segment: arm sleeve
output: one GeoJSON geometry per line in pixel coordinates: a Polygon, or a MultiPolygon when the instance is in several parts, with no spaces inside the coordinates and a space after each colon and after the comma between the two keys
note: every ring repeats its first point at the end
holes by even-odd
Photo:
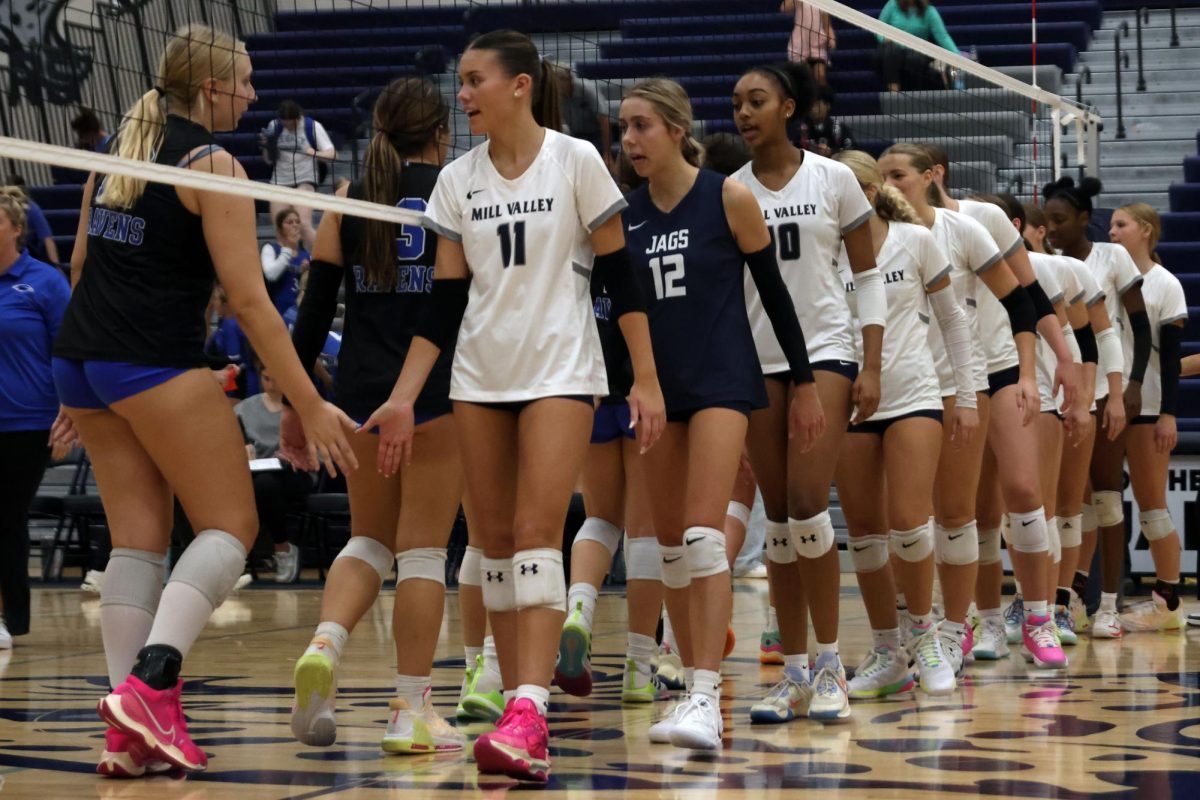
{"type": "MultiPolygon", "coordinates": [[[[434,190],[428,202],[425,214],[424,227],[451,241],[462,242],[462,210],[461,203],[463,195],[457,183],[456,176],[459,171],[453,168],[460,162],[456,162],[439,173],[434,190]]],[[[463,157],[464,161],[472,156],[463,157]]]]}
{"type": "Polygon", "coordinates": [[[956,404],[968,408],[974,408],[978,405],[974,388],[971,332],[966,314],[958,304],[951,286],[947,286],[942,289],[928,295],[931,308],[937,319],[945,347],[955,375],[956,391],[956,404]]]}
{"type": "Polygon", "coordinates": [[[1083,364],[1082,350],[1072,328],[1069,324],[1062,325],[1062,331],[1066,345],[1071,354],[1073,363],[1078,364],[1083,364]]]}
{"type": "Polygon", "coordinates": [[[1077,343],[1081,358],[1081,363],[1098,363],[1099,356],[1096,338],[1090,323],[1081,328],[1074,330],[1074,337],[1077,343]]]}
{"type": "Polygon", "coordinates": [[[1152,348],[1151,328],[1147,312],[1143,310],[1129,314],[1129,322],[1133,338],[1133,348],[1132,363],[1130,367],[1130,380],[1141,383],[1144,379],[1152,348]]]}
{"type": "Polygon", "coordinates": [[[944,23],[937,9],[931,5],[926,10],[925,15],[927,24],[930,30],[931,40],[945,49],[953,53],[958,53],[958,49],[955,43],[946,30],[944,23]]]}
{"type": "Polygon", "coordinates": [[[453,279],[434,279],[432,291],[428,300],[423,306],[420,317],[417,322],[416,335],[426,338],[440,349],[444,349],[457,340],[458,333],[468,302],[470,278],[455,278],[453,279]]]}
{"type": "Polygon", "coordinates": [[[1183,328],[1174,324],[1164,324],[1160,330],[1160,358],[1161,392],[1160,413],[1176,415],[1179,382],[1181,367],[1181,342],[1183,334],[1183,328]]]}
{"type": "Polygon", "coordinates": [[[304,369],[311,373],[322,350],[336,312],[338,291],[343,277],[343,268],[330,262],[318,260],[312,263],[306,291],[298,312],[292,335],[293,344],[304,369]]]}
{"type": "MultiPolygon", "coordinates": [[[[1040,280],[1036,280],[1025,288],[1034,306],[1035,319],[1039,320],[1048,316],[1056,316],[1052,300],[1045,287],[1042,286],[1040,280]]],[[[1061,299],[1062,294],[1061,290],[1057,290],[1057,299],[1061,299]]]]}
{"type": "Polygon", "coordinates": [[[618,320],[627,313],[646,312],[647,308],[646,299],[626,248],[622,248],[616,251],[596,257],[594,271],[596,280],[606,288],[612,300],[612,320],[618,320]]]}
{"type": "Polygon", "coordinates": [[[872,325],[885,326],[887,318],[887,301],[885,285],[882,274],[876,267],[868,270],[853,273],[856,288],[859,322],[860,329],[872,325]]]}
{"type": "Polygon", "coordinates": [[[1098,367],[1102,375],[1117,374],[1124,374],[1124,357],[1121,344],[1114,327],[1108,327],[1096,335],[1098,354],[1098,367]]]}
{"type": "Polygon", "coordinates": [[[289,248],[281,247],[278,254],[270,243],[263,245],[260,255],[261,264],[263,272],[268,281],[273,281],[279,278],[287,268],[294,254],[289,248]]]}
{"type": "Polygon", "coordinates": [[[588,142],[572,140],[573,146],[574,173],[573,179],[576,206],[580,223],[590,233],[594,232],[612,217],[622,211],[628,205],[596,149],[588,142]]]}
{"type": "Polygon", "coordinates": [[[1019,286],[1004,297],[999,299],[1008,314],[1014,337],[1023,332],[1036,334],[1036,310],[1027,290],[1019,286]]]}
{"type": "Polygon", "coordinates": [[[775,255],[775,248],[773,243],[757,252],[746,254],[746,262],[775,335],[786,355],[794,383],[812,382],[814,378],[809,361],[803,333],[791,297],[779,271],[775,255]]]}

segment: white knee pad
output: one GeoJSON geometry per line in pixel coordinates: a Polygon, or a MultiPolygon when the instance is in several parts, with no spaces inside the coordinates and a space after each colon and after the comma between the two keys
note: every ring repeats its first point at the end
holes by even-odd
{"type": "Polygon", "coordinates": [[[950,528],[934,523],[934,541],[935,561],[940,564],[961,565],[970,565],[980,560],[980,537],[976,522],[974,519],[962,527],[950,528]]]}
{"type": "Polygon", "coordinates": [[[1148,542],[1158,541],[1170,535],[1176,529],[1173,522],[1168,509],[1162,508],[1158,509],[1144,510],[1139,512],[1139,521],[1141,530],[1148,542]]]}
{"type": "Polygon", "coordinates": [[[458,580],[459,585],[481,586],[481,564],[482,552],[479,548],[468,545],[465,549],[460,565],[458,580]]]}
{"type": "Polygon", "coordinates": [[[919,562],[931,555],[933,551],[932,533],[928,522],[915,528],[903,531],[893,530],[889,532],[889,538],[890,550],[900,559],[909,562],[919,562]]]}
{"type": "Polygon", "coordinates": [[[171,572],[170,581],[188,584],[205,596],[215,609],[221,605],[232,590],[238,578],[243,574],[247,554],[245,548],[237,538],[227,532],[213,529],[208,529],[200,532],[187,548],[171,572]]]}
{"type": "Polygon", "coordinates": [[[1057,517],[1053,517],[1046,520],[1046,527],[1048,548],[1051,562],[1054,564],[1060,563],[1062,559],[1062,548],[1060,536],[1057,523],[1057,517]]]}
{"type": "Polygon", "coordinates": [[[144,610],[153,616],[156,612],[163,588],[163,580],[165,569],[165,557],[161,554],[130,548],[113,548],[105,572],[105,578],[101,593],[101,606],[125,605],[144,610]]]}
{"type": "Polygon", "coordinates": [[[445,585],[445,572],[447,553],[444,548],[413,548],[396,554],[397,584],[407,580],[422,579],[445,585]]]}
{"type": "Polygon", "coordinates": [[[1090,499],[1084,502],[1081,509],[1081,525],[1083,531],[1096,531],[1098,527],[1098,522],[1095,507],[1090,499]]]}
{"type": "Polygon", "coordinates": [[[797,559],[796,551],[792,543],[789,525],[785,522],[774,522],[767,520],[765,528],[764,548],[768,558],[772,563],[783,564],[794,563],[797,559]]]}
{"type": "Polygon", "coordinates": [[[512,559],[515,601],[518,609],[542,607],[566,611],[566,586],[562,552],[555,548],[535,548],[516,552],[512,559]]]}
{"type": "Polygon", "coordinates": [[[888,541],[889,537],[883,533],[850,538],[849,548],[855,572],[865,574],[877,571],[887,564],[889,558],[888,541]]]}
{"type": "Polygon", "coordinates": [[[726,539],[723,532],[713,528],[696,526],[684,530],[684,540],[686,557],[690,578],[695,579],[716,575],[729,570],[728,561],[726,554],[726,539]]]}
{"type": "Polygon", "coordinates": [[[997,528],[979,530],[978,539],[979,565],[989,565],[1001,561],[1001,530],[997,528]]]}
{"type": "Polygon", "coordinates": [[[352,536],[339,553],[336,559],[347,558],[355,558],[368,564],[379,574],[381,581],[386,580],[393,568],[395,556],[389,547],[368,536],[352,536]]]}
{"type": "Polygon", "coordinates": [[[584,522],[575,536],[574,542],[587,541],[597,542],[609,552],[610,559],[614,556],[621,540],[622,532],[620,528],[601,518],[595,517],[589,517],[584,522]]]}
{"type": "Polygon", "coordinates": [[[661,560],[659,546],[655,538],[651,536],[647,537],[625,538],[625,546],[626,580],[645,580],[662,582],[661,560]]]}
{"type": "Polygon", "coordinates": [[[513,577],[513,558],[494,559],[483,556],[480,560],[481,591],[484,605],[487,610],[493,612],[509,612],[518,608],[515,594],[515,583],[513,577]]]}
{"type": "Polygon", "coordinates": [[[1083,523],[1081,513],[1068,517],[1060,516],[1056,518],[1061,548],[1070,548],[1082,546],[1082,539],[1083,523]]]}
{"type": "Polygon", "coordinates": [[[1102,527],[1117,526],[1124,522],[1122,497],[1120,493],[1115,491],[1097,491],[1092,494],[1098,524],[1102,527]]]}
{"type": "Polygon", "coordinates": [[[817,559],[828,553],[835,543],[835,534],[829,512],[826,510],[806,520],[789,519],[788,523],[793,546],[797,555],[802,558],[817,559]]]}
{"type": "Polygon", "coordinates": [[[1006,542],[1010,550],[1022,553],[1042,553],[1047,552],[1049,545],[1046,522],[1043,508],[1039,507],[1033,510],[1025,512],[1009,512],[1009,524],[1005,529],[1006,542]]]}
{"type": "Polygon", "coordinates": [[[727,516],[737,519],[743,527],[748,527],[751,512],[749,507],[738,501],[730,501],[727,507],[727,516]]]}
{"type": "Polygon", "coordinates": [[[684,589],[690,585],[690,573],[684,545],[668,546],[659,544],[659,549],[661,564],[661,580],[664,586],[669,589],[684,589]]]}

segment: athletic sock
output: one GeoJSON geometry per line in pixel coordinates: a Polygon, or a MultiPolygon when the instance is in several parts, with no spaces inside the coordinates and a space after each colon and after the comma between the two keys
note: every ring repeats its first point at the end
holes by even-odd
{"type": "Polygon", "coordinates": [[[834,642],[825,644],[818,642],[816,646],[817,652],[817,656],[814,669],[818,672],[826,667],[837,671],[842,666],[838,652],[838,642],[835,640],[834,642]]]}
{"type": "Polygon", "coordinates": [[[873,647],[885,647],[897,652],[901,649],[901,633],[899,627],[880,630],[872,630],[873,647]]]}
{"type": "Polygon", "coordinates": [[[1065,608],[1070,606],[1070,588],[1060,586],[1056,588],[1055,604],[1065,608]]]}
{"type": "Polygon", "coordinates": [[[578,605],[585,627],[590,634],[592,629],[593,617],[598,595],[597,589],[589,584],[585,583],[576,583],[571,586],[568,593],[567,606],[568,619],[578,605]]]}
{"type": "Polygon", "coordinates": [[[908,607],[907,604],[905,595],[901,592],[896,594],[896,607],[898,611],[906,611],[908,607]]]}
{"type": "Polygon", "coordinates": [[[517,694],[517,690],[506,690],[508,689],[502,691],[502,696],[504,703],[504,705],[507,709],[508,704],[512,702],[512,700],[516,698],[517,694]]]}
{"type": "Polygon", "coordinates": [[[776,609],[772,604],[768,609],[766,628],[767,631],[775,632],[779,632],[779,627],[776,609]]]}
{"type": "Polygon", "coordinates": [[[497,653],[493,636],[485,636],[483,651],[484,660],[483,673],[476,684],[476,693],[487,693],[502,690],[503,681],[499,666],[497,653]]]}
{"type": "Polygon", "coordinates": [[[651,660],[656,648],[656,643],[652,637],[630,632],[627,639],[627,658],[632,661],[636,672],[636,686],[644,686],[652,675],[651,660]]]}
{"type": "Polygon", "coordinates": [[[175,649],[184,658],[212,615],[214,607],[206,595],[192,585],[178,581],[171,581],[164,588],[151,630],[147,636],[146,644],[163,644],[175,649]]]}
{"type": "Polygon", "coordinates": [[[811,682],[811,678],[808,655],[807,653],[800,654],[784,654],[784,671],[786,676],[793,681],[802,684],[807,684],[811,682]]]}
{"type": "Polygon", "coordinates": [[[1110,593],[1102,592],[1100,602],[1100,610],[1116,612],[1117,608],[1117,593],[1110,593]]]}
{"type": "Polygon", "coordinates": [[[549,700],[550,692],[548,688],[530,684],[520,684],[517,689],[515,695],[516,699],[527,699],[531,700],[540,714],[545,717],[547,710],[549,700]]]}
{"type": "Polygon", "coordinates": [[[931,628],[933,620],[932,612],[929,613],[922,615],[910,615],[911,625],[911,631],[915,633],[923,633],[931,628]]]}
{"type": "Polygon", "coordinates": [[[716,671],[696,669],[694,674],[691,693],[702,695],[710,699],[714,703],[719,702],[719,694],[720,674],[716,671]]]}
{"type": "Polygon", "coordinates": [[[478,647],[466,646],[464,644],[464,658],[466,667],[470,669],[474,669],[477,662],[477,657],[483,653],[483,646],[478,647]]]}
{"type": "Polygon", "coordinates": [[[1180,600],[1178,596],[1178,591],[1179,581],[1170,582],[1159,579],[1156,582],[1155,592],[1166,601],[1167,609],[1173,611],[1178,608],[1180,604],[1180,600]]]}
{"type": "Polygon", "coordinates": [[[395,681],[397,696],[405,701],[412,710],[421,711],[431,690],[431,676],[410,676],[397,673],[395,677],[395,681]]]}
{"type": "Polygon", "coordinates": [[[955,636],[960,643],[965,639],[967,631],[967,626],[962,623],[952,621],[947,619],[941,623],[940,629],[955,636]]]}
{"type": "Polygon", "coordinates": [[[693,690],[696,671],[694,667],[684,667],[684,671],[685,689],[689,695],[693,690]]]}
{"type": "Polygon", "coordinates": [[[991,609],[979,609],[978,612],[981,619],[992,619],[1003,616],[1000,608],[993,608],[991,609]]]}
{"type": "Polygon", "coordinates": [[[331,661],[336,666],[339,662],[349,634],[345,628],[336,622],[326,621],[319,624],[309,645],[304,654],[306,656],[319,653],[331,661]]]}
{"type": "Polygon", "coordinates": [[[1046,600],[1039,600],[1037,601],[1025,601],[1024,607],[1025,607],[1027,621],[1032,621],[1034,617],[1043,622],[1049,615],[1046,600]]]}

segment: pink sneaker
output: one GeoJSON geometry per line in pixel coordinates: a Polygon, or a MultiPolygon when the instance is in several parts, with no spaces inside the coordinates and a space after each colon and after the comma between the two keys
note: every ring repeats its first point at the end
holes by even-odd
{"type": "Polygon", "coordinates": [[[1023,626],[1023,653],[1027,661],[1031,661],[1040,669],[1066,669],[1067,659],[1063,651],[1055,624],[1049,615],[1040,618],[1029,615],[1023,626]]]}
{"type": "Polygon", "coordinates": [[[512,778],[545,782],[548,778],[550,763],[548,748],[548,730],[545,718],[539,713],[531,699],[521,698],[513,701],[497,724],[496,729],[479,737],[474,744],[474,756],[481,774],[505,774],[512,778]]]}
{"type": "Polygon", "coordinates": [[[104,720],[143,746],[159,758],[179,768],[191,771],[200,771],[207,767],[207,755],[189,738],[180,702],[181,681],[172,689],[154,690],[135,677],[131,676],[98,703],[98,712],[104,720]]]}
{"type": "Polygon", "coordinates": [[[974,628],[969,623],[966,627],[966,632],[961,644],[962,646],[963,664],[973,664],[975,660],[973,653],[974,639],[974,628]]]}

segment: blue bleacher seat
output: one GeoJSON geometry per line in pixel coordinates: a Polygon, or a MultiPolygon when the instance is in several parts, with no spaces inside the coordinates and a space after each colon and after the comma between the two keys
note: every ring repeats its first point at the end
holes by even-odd
{"type": "Polygon", "coordinates": [[[1196,271],[1200,264],[1200,242],[1176,242],[1172,243],[1162,242],[1157,249],[1163,264],[1177,274],[1184,274],[1196,271]]]}
{"type": "Polygon", "coordinates": [[[1200,211],[1200,183],[1172,183],[1169,188],[1170,203],[1172,211],[1200,211]]]}
{"type": "Polygon", "coordinates": [[[1168,242],[1184,242],[1193,240],[1200,229],[1200,210],[1190,212],[1169,212],[1161,215],[1163,226],[1162,240],[1168,242]]]}

